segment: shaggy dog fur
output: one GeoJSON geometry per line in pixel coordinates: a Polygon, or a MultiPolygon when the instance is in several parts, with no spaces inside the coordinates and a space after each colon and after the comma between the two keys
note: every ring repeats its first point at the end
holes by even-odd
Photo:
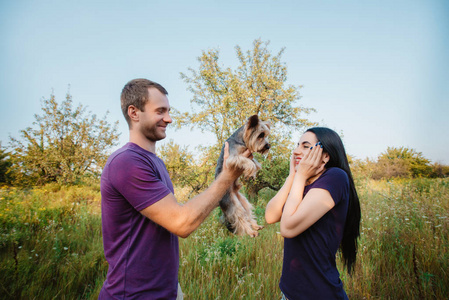
{"type": "MultiPolygon", "coordinates": [[[[257,152],[263,154],[267,153],[270,147],[267,138],[270,132],[270,123],[259,120],[258,115],[253,115],[247,120],[246,124],[233,133],[231,137],[227,139],[229,146],[229,156],[226,162],[228,167],[233,168],[243,169],[243,175],[247,178],[256,176],[257,172],[262,166],[254,159],[247,158],[241,155],[245,151],[249,149],[252,153],[257,152]]],[[[237,179],[232,186],[219,203],[223,213],[221,221],[225,224],[228,230],[238,235],[242,235],[247,234],[254,237],[258,235],[258,231],[264,227],[258,225],[254,217],[252,206],[249,202],[239,191],[241,187],[241,183],[237,179]]],[[[224,145],[217,163],[215,178],[219,175],[222,170],[224,151],[224,145]]]]}

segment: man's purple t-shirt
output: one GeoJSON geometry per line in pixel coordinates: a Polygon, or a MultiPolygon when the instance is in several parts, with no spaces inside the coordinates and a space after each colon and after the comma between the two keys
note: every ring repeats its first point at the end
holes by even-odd
{"type": "Polygon", "coordinates": [[[335,203],[334,207],[308,229],[296,237],[284,239],[284,255],[282,275],[279,286],[284,295],[289,299],[348,299],[343,287],[335,262],[335,256],[341,242],[348,208],[349,196],[350,191],[349,180],[346,172],[339,168],[329,168],[313,183],[305,187],[304,196],[312,189],[316,188],[328,190],[335,203]]]}
{"type": "Polygon", "coordinates": [[[176,299],[178,282],[179,254],[178,237],[142,215],[140,211],[162,199],[170,193],[175,193],[164,162],[154,154],[132,143],[128,143],[110,156],[106,164],[101,177],[101,188],[102,228],[105,257],[109,264],[107,278],[100,293],[99,299],[176,299]]]}

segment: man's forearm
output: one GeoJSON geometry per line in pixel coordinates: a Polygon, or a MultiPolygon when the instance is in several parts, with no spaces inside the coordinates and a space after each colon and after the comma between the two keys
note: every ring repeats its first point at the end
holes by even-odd
{"type": "Polygon", "coordinates": [[[201,225],[201,224],[214,209],[218,206],[219,202],[230,188],[234,180],[229,176],[220,174],[214,182],[203,192],[193,198],[183,205],[184,226],[182,238],[189,235],[201,225]]]}

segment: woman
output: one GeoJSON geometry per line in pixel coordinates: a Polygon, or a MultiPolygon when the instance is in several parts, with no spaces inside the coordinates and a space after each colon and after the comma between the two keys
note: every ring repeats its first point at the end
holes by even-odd
{"type": "Polygon", "coordinates": [[[314,127],[306,131],[302,136],[291,158],[290,173],[283,186],[276,195],[267,205],[265,217],[268,224],[279,222],[281,234],[284,238],[284,250],[283,269],[279,287],[283,294],[283,299],[348,299],[339,276],[335,260],[336,251],[341,248],[343,261],[349,273],[353,270],[353,265],[356,259],[357,241],[359,235],[360,219],[361,214],[359,201],[343,144],[337,133],[330,129],[321,127],[314,127]]]}

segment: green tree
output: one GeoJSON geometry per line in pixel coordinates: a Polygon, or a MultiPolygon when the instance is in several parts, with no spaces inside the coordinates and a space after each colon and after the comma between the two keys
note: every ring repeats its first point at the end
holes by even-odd
{"type": "Polygon", "coordinates": [[[255,201],[258,193],[262,189],[267,187],[273,190],[279,190],[282,186],[289,173],[290,163],[290,157],[293,147],[289,145],[278,145],[276,140],[271,143],[271,149],[265,157],[257,153],[253,156],[261,163],[262,167],[257,174],[256,178],[242,179],[249,199],[255,201]]]}
{"type": "Polygon", "coordinates": [[[448,177],[449,175],[449,167],[448,165],[444,165],[440,163],[437,162],[431,165],[431,172],[430,177],[435,178],[441,178],[448,177]]]}
{"type": "Polygon", "coordinates": [[[272,168],[286,168],[281,162],[289,159],[292,150],[291,135],[292,131],[301,130],[305,126],[313,125],[302,116],[314,110],[299,105],[299,86],[287,85],[287,66],[281,60],[284,49],[280,50],[276,55],[272,55],[268,48],[269,42],[263,42],[259,38],[253,42],[253,49],[244,53],[240,47],[236,45],[236,52],[239,64],[236,69],[226,68],[219,64],[219,50],[212,50],[204,51],[198,59],[200,65],[197,71],[189,67],[190,74],[181,73],[181,77],[188,85],[188,89],[193,95],[191,102],[193,112],[180,112],[175,110],[173,116],[178,127],[185,125],[213,133],[216,138],[216,144],[212,147],[215,152],[213,159],[217,159],[219,150],[224,142],[238,127],[242,126],[247,118],[254,114],[258,114],[261,119],[270,121],[272,125],[270,140],[276,147],[271,148],[267,163],[272,169],[260,172],[256,180],[250,180],[245,183],[248,192],[252,195],[256,194],[261,188],[269,186],[273,182],[283,181],[283,178],[273,178],[274,173],[281,176],[284,172],[272,168]]]}
{"type": "Polygon", "coordinates": [[[2,147],[1,142],[0,143],[0,184],[9,184],[11,180],[10,171],[10,169],[12,165],[11,159],[8,152],[2,147]]]}
{"type": "Polygon", "coordinates": [[[213,171],[215,167],[214,161],[210,157],[211,153],[205,148],[200,147],[198,152],[202,156],[196,157],[189,151],[187,146],[182,147],[171,140],[168,143],[159,147],[158,152],[159,156],[163,159],[174,185],[182,187],[187,187],[190,189],[189,196],[197,194],[208,186],[213,179],[213,171]]]}
{"type": "Polygon", "coordinates": [[[380,155],[379,155],[373,175],[374,180],[375,179],[397,177],[426,177],[430,175],[432,168],[430,165],[430,161],[423,156],[421,152],[417,152],[416,150],[405,147],[388,147],[386,151],[380,155]]]}
{"type": "Polygon", "coordinates": [[[71,94],[67,93],[65,100],[60,103],[56,101],[53,92],[48,99],[42,99],[42,115],[35,114],[34,128],[30,127],[20,131],[21,139],[11,138],[11,144],[13,149],[12,160],[16,176],[16,184],[41,184],[55,181],[65,184],[72,184],[78,182],[86,175],[98,176],[107,158],[107,151],[117,143],[119,134],[117,132],[118,121],[113,125],[109,124],[106,119],[108,111],[103,119],[98,119],[96,115],[86,111],[86,107],[80,104],[74,108],[71,94]]]}
{"type": "Polygon", "coordinates": [[[357,159],[348,155],[348,160],[354,179],[366,179],[373,178],[373,173],[376,168],[376,161],[374,161],[368,158],[363,159],[357,159]]]}

